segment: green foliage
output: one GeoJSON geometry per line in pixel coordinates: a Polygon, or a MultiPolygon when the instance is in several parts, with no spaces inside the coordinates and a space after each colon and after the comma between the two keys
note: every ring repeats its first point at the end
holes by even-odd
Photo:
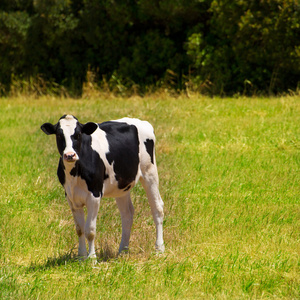
{"type": "Polygon", "coordinates": [[[30,19],[28,13],[24,11],[16,11],[10,12],[0,11],[0,64],[1,68],[0,75],[0,94],[9,87],[12,74],[22,73],[24,66],[26,57],[25,50],[26,37],[28,29],[30,25],[30,19]]]}
{"type": "Polygon", "coordinates": [[[38,76],[49,82],[54,82],[65,87],[76,96],[82,94],[82,86],[86,79],[87,70],[93,72],[98,83],[111,81],[113,75],[125,86],[140,86],[141,90],[148,86],[161,85],[168,81],[168,73],[176,74],[172,86],[177,90],[193,84],[202,91],[214,94],[231,94],[238,93],[251,94],[261,91],[276,93],[297,89],[299,84],[300,67],[300,6],[293,0],[259,1],[233,0],[235,1],[203,0],[154,1],[146,0],[109,1],[105,0],[15,0],[11,1],[5,0],[0,3],[0,85],[1,92],[8,91],[11,85],[12,77],[24,80],[38,76]]]}
{"type": "Polygon", "coordinates": [[[143,85],[155,84],[159,79],[163,77],[165,72],[172,63],[172,59],[176,54],[176,50],[173,41],[165,37],[157,30],[153,31],[148,31],[143,37],[137,37],[131,50],[129,49],[132,54],[132,57],[122,57],[120,61],[118,72],[123,78],[130,78],[133,82],[137,82],[143,85]]]}
{"type": "Polygon", "coordinates": [[[79,21],[71,12],[69,1],[54,1],[50,0],[46,1],[37,1],[35,6],[36,12],[32,18],[32,22],[28,34],[30,38],[28,38],[26,47],[27,53],[27,75],[35,75],[42,74],[45,78],[45,80],[54,81],[64,85],[70,90],[75,93],[81,93],[81,89],[87,69],[84,57],[84,47],[80,47],[79,43],[81,36],[77,29],[79,21]]]}
{"type": "Polygon", "coordinates": [[[292,0],[260,1],[218,1],[213,1],[209,10],[212,15],[209,21],[209,31],[205,33],[200,32],[189,37],[188,52],[191,56],[198,74],[202,81],[209,79],[213,83],[212,93],[251,92],[260,90],[275,93],[286,91],[290,88],[295,89],[299,83],[300,67],[300,6],[292,0]]]}

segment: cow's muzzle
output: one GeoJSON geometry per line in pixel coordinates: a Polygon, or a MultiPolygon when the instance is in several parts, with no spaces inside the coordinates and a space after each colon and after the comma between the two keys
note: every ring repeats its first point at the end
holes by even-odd
{"type": "Polygon", "coordinates": [[[69,153],[65,153],[63,156],[64,161],[70,162],[74,162],[78,160],[76,153],[72,152],[67,152],[69,153]]]}

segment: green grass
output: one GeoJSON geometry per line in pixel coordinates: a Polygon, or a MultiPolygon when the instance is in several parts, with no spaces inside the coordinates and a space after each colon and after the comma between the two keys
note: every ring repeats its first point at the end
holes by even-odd
{"type": "Polygon", "coordinates": [[[96,97],[85,99],[75,99],[17,97],[0,100],[0,160],[1,164],[0,190],[0,299],[142,299],[262,299],[269,298],[300,299],[300,208],[299,204],[300,158],[300,97],[223,99],[200,97],[185,97],[171,98],[164,95],[154,95],[143,98],[133,97],[128,99],[96,97]],[[165,234],[166,252],[162,256],[154,253],[155,231],[149,207],[143,190],[139,184],[132,194],[135,212],[129,255],[117,258],[118,245],[121,237],[121,222],[114,199],[103,199],[98,219],[96,245],[99,264],[94,268],[89,261],[83,263],[76,260],[77,239],[71,213],[64,198],[64,193],[56,177],[58,157],[54,138],[44,135],[39,127],[43,122],[56,122],[63,113],[72,113],[82,121],[102,121],[127,116],[142,118],[151,122],[155,128],[157,139],[157,160],[159,169],[161,193],[165,203],[165,234]]]}

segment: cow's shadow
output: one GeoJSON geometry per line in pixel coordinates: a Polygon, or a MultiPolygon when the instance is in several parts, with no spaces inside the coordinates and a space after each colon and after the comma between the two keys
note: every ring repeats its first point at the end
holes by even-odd
{"type": "MultiPolygon", "coordinates": [[[[88,259],[86,260],[82,260],[82,258],[78,257],[77,252],[77,247],[73,247],[69,252],[61,254],[57,256],[53,257],[48,257],[46,261],[43,263],[32,263],[28,268],[29,271],[32,271],[45,270],[65,265],[68,265],[81,263],[85,265],[93,261],[88,259]]],[[[104,248],[98,249],[96,250],[97,260],[98,263],[104,262],[108,262],[112,260],[114,260],[118,258],[118,253],[106,245],[104,248]]]]}

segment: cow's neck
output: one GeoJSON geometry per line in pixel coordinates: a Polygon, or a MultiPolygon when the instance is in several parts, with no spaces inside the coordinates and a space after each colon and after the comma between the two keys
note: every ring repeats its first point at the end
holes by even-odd
{"type": "Polygon", "coordinates": [[[73,176],[77,176],[79,171],[79,165],[77,160],[75,163],[64,163],[64,168],[66,175],[71,174],[73,176]]]}

